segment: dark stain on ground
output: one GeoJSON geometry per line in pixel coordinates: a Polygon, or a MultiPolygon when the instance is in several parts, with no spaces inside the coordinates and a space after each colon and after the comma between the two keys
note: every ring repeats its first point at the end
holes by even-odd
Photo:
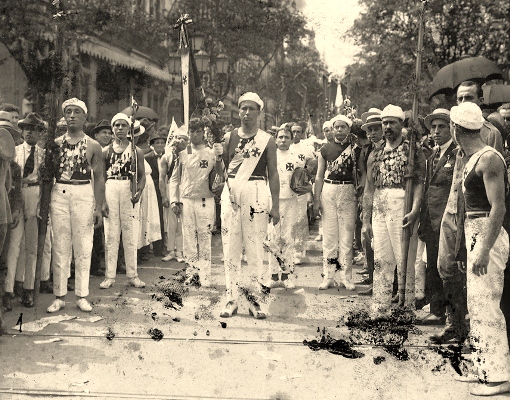
{"type": "Polygon", "coordinates": [[[178,311],[183,305],[183,297],[188,294],[188,289],[180,282],[176,280],[170,279],[163,282],[160,282],[156,285],[158,292],[151,295],[151,299],[158,301],[163,302],[165,308],[172,308],[178,311]]]}
{"type": "Polygon", "coordinates": [[[163,332],[160,329],[156,328],[152,328],[150,329],[149,329],[148,333],[151,337],[152,339],[156,341],[160,341],[164,336],[163,332]]]}
{"type": "Polygon", "coordinates": [[[462,361],[466,360],[462,355],[462,346],[457,344],[453,344],[445,347],[441,346],[429,346],[430,349],[443,357],[443,359],[448,360],[450,364],[457,374],[462,375],[462,371],[460,367],[462,361]]]}
{"type": "Polygon", "coordinates": [[[388,316],[372,319],[367,310],[353,310],[348,312],[346,325],[349,329],[350,333],[350,341],[354,344],[370,344],[381,347],[390,354],[403,361],[409,360],[409,356],[406,349],[402,347],[407,340],[410,332],[419,333],[419,331],[414,327],[415,315],[413,311],[407,308],[395,307],[388,316]]]}
{"type": "Polygon", "coordinates": [[[374,364],[378,365],[382,363],[384,360],[385,362],[385,357],[383,356],[376,356],[378,357],[374,357],[373,360],[374,364]]]}
{"type": "Polygon", "coordinates": [[[227,323],[220,321],[220,324],[223,329],[227,328],[227,323]]]}
{"type": "Polygon", "coordinates": [[[325,327],[321,333],[319,341],[315,339],[310,341],[304,340],[303,343],[304,345],[309,347],[312,351],[326,350],[331,353],[336,355],[340,355],[346,358],[359,358],[364,357],[364,354],[358,351],[354,350],[349,342],[343,339],[335,339],[331,337],[329,333],[326,333],[325,327]]]}
{"type": "Polygon", "coordinates": [[[108,327],[107,334],[106,332],[106,337],[109,341],[113,340],[113,339],[115,336],[115,334],[113,330],[111,329],[113,328],[108,327]]]}

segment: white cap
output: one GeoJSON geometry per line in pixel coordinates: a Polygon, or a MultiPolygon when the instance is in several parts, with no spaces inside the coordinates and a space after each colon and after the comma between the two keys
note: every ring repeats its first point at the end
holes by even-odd
{"type": "Polygon", "coordinates": [[[129,125],[131,122],[131,118],[125,114],[123,113],[118,113],[112,118],[111,123],[112,128],[117,120],[123,120],[127,122],[129,125]]]}
{"type": "Polygon", "coordinates": [[[382,110],[381,115],[382,120],[386,117],[392,117],[400,119],[403,121],[405,120],[405,114],[401,107],[390,104],[389,104],[382,110]]]}
{"type": "Polygon", "coordinates": [[[483,115],[481,110],[479,106],[474,103],[470,102],[466,102],[456,106],[452,107],[450,113],[450,118],[455,124],[459,125],[464,128],[471,130],[478,130],[482,128],[484,121],[483,115]]]}
{"type": "Polygon", "coordinates": [[[252,92],[246,92],[239,98],[238,102],[238,106],[240,106],[243,101],[252,101],[259,105],[260,106],[260,110],[263,110],[264,106],[264,102],[261,99],[256,93],[252,92]]]}
{"type": "Polygon", "coordinates": [[[327,122],[326,120],[323,124],[322,129],[324,130],[326,128],[332,128],[332,124],[333,125],[331,121],[329,119],[327,122]]]}
{"type": "Polygon", "coordinates": [[[85,114],[89,113],[88,112],[85,102],[82,101],[77,98],[72,98],[63,102],[62,107],[62,112],[64,112],[66,107],[69,106],[76,106],[80,108],[84,111],[85,114]]]}
{"type": "Polygon", "coordinates": [[[336,121],[341,121],[345,122],[350,128],[352,125],[352,120],[346,116],[341,114],[339,114],[331,119],[330,121],[333,126],[336,121]]]}

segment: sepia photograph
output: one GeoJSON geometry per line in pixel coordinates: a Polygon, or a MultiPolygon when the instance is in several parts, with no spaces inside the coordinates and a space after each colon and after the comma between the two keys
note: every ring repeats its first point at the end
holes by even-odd
{"type": "Polygon", "coordinates": [[[0,399],[277,400],[463,400],[481,398],[510,399],[510,1],[499,0],[0,0],[0,399]]]}

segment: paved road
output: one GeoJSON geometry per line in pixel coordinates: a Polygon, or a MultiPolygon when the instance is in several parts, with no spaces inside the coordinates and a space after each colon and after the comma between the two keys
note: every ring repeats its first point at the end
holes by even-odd
{"type": "Polygon", "coordinates": [[[454,372],[447,360],[427,348],[426,337],[437,328],[423,328],[421,333],[412,334],[408,342],[410,361],[400,361],[379,348],[368,345],[356,347],[366,355],[358,359],[349,359],[323,351],[313,352],[302,344],[303,340],[317,338],[317,327],[324,328],[335,338],[348,338],[348,330],[342,322],[343,315],[350,310],[366,307],[369,300],[342,289],[316,290],[321,278],[319,243],[311,243],[308,262],[296,268],[296,290],[274,289],[268,299],[269,317],[265,320],[255,320],[248,315],[246,305],[241,305],[238,315],[230,319],[221,319],[217,316],[223,305],[224,284],[219,236],[214,236],[213,275],[214,288],[192,288],[184,295],[182,309],[167,308],[154,295],[158,293],[155,285],[178,271],[183,266],[174,262],[164,263],[155,258],[139,266],[140,277],[148,284],[145,289],[127,288],[124,275],[119,275],[115,286],[107,290],[99,290],[100,277],[92,277],[90,299],[94,306],[92,313],[86,314],[76,308],[73,293],[69,294],[66,307],[55,315],[68,319],[29,331],[30,323],[51,316],[44,311],[53,299],[52,295],[40,295],[36,308],[25,309],[18,305],[5,316],[9,327],[14,327],[19,316],[23,312],[23,332],[12,329],[12,335],[0,336],[0,399],[23,399],[37,395],[41,398],[119,398],[155,399],[164,398],[309,399],[459,399],[470,398],[467,385],[453,380],[454,372]],[[158,328],[164,336],[160,341],[153,340],[148,330],[158,328]],[[385,357],[385,361],[375,365],[373,357],[385,357]],[[91,322],[89,317],[100,317],[99,321],[91,322]],[[220,322],[227,322],[223,329],[220,322]]]}

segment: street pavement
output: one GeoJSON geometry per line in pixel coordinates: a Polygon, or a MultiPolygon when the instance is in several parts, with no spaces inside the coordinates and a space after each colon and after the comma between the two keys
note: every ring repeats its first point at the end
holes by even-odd
{"type": "MultiPolygon", "coordinates": [[[[158,300],[156,284],[170,278],[184,266],[173,261],[164,264],[158,257],[139,265],[139,276],[148,286],[142,290],[126,286],[126,275],[118,275],[115,286],[106,290],[99,289],[101,277],[91,277],[89,298],[94,307],[92,313],[83,313],[76,307],[74,292],[68,294],[65,308],[54,315],[45,312],[54,295],[40,294],[35,308],[27,309],[16,303],[14,310],[4,315],[11,334],[0,337],[0,399],[50,398],[161,399],[470,399],[468,384],[454,381],[455,373],[448,360],[428,348],[427,337],[441,327],[419,327],[419,331],[410,335],[405,347],[410,356],[408,361],[400,361],[380,347],[374,347],[369,343],[354,348],[365,355],[353,360],[323,350],[311,351],[302,341],[319,338],[316,330],[325,328],[332,337],[348,339],[349,331],[342,321],[348,311],[366,308],[371,300],[341,288],[333,288],[326,291],[316,290],[321,281],[321,243],[312,241],[317,232],[311,232],[306,262],[296,268],[296,289],[273,289],[266,300],[269,313],[267,320],[256,320],[248,315],[247,304],[240,304],[238,315],[228,319],[218,318],[224,303],[224,279],[220,236],[213,236],[213,288],[191,288],[183,296],[183,306],[173,310],[158,300]],[[157,342],[149,332],[157,328],[164,337],[157,342]],[[40,319],[48,317],[60,319],[42,327],[40,319]],[[21,332],[16,324],[21,314],[23,322],[21,332]]],[[[364,290],[367,286],[358,286],[356,290],[364,290]]]]}

